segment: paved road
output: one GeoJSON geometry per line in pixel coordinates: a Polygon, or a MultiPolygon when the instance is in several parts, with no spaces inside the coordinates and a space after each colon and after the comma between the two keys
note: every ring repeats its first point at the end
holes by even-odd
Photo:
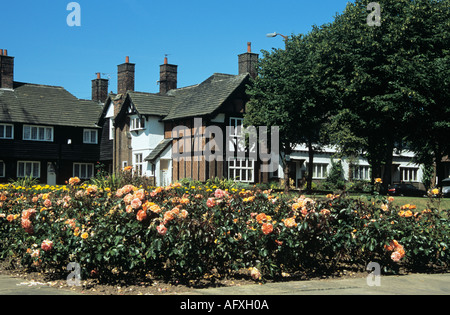
{"type": "MultiPolygon", "coordinates": [[[[214,295],[247,296],[245,295],[264,295],[268,296],[275,295],[450,295],[450,273],[446,274],[426,275],[417,274],[404,276],[381,276],[380,286],[368,286],[366,278],[354,279],[301,281],[279,283],[260,285],[253,285],[205,289],[193,290],[189,295],[209,296],[214,295]]],[[[73,295],[78,294],[75,292],[54,288],[43,285],[26,285],[24,280],[0,275],[0,295],[73,295]]]]}
{"type": "Polygon", "coordinates": [[[207,295],[232,295],[236,296],[241,295],[304,295],[450,295],[450,273],[448,274],[426,275],[388,276],[380,277],[380,286],[369,286],[366,278],[333,280],[319,280],[292,282],[234,287],[203,289],[205,290],[195,290],[192,294],[207,295]]]}

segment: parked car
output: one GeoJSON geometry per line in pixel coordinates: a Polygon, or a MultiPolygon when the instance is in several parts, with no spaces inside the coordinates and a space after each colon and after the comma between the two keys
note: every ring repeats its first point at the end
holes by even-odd
{"type": "Polygon", "coordinates": [[[444,197],[450,197],[450,178],[446,178],[448,179],[444,179],[441,184],[442,188],[441,191],[444,197]]]}
{"type": "Polygon", "coordinates": [[[388,194],[391,196],[401,196],[420,197],[427,196],[427,192],[425,190],[421,190],[415,187],[414,185],[410,184],[401,183],[399,184],[395,184],[390,186],[388,190],[388,194]]]}

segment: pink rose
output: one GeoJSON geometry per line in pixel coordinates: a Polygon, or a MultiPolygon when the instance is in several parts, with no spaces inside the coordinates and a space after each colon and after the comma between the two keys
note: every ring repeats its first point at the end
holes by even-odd
{"type": "Polygon", "coordinates": [[[167,228],[162,224],[161,224],[156,228],[158,233],[163,236],[167,233],[167,228]]]}
{"type": "Polygon", "coordinates": [[[46,199],[44,202],[44,206],[47,208],[51,207],[52,203],[50,199],[46,199]]]}
{"type": "Polygon", "coordinates": [[[137,198],[142,201],[145,199],[145,193],[143,189],[142,189],[140,190],[139,190],[134,193],[134,197],[137,198]]]}
{"type": "Polygon", "coordinates": [[[140,199],[136,198],[131,201],[131,205],[133,209],[139,209],[141,207],[142,203],[140,199]]]}
{"type": "Polygon", "coordinates": [[[134,198],[135,197],[131,194],[127,194],[123,199],[125,203],[126,204],[130,204],[131,202],[134,198]]]}
{"type": "Polygon", "coordinates": [[[47,239],[48,240],[44,240],[41,245],[42,250],[47,251],[45,252],[51,251],[53,246],[53,242],[47,239]]]}
{"type": "Polygon", "coordinates": [[[208,198],[207,203],[206,202],[207,207],[211,208],[215,206],[216,204],[216,202],[214,198],[208,198]]]}
{"type": "Polygon", "coordinates": [[[214,194],[214,195],[216,198],[221,199],[228,195],[227,192],[220,189],[216,189],[215,193],[214,194]]]}

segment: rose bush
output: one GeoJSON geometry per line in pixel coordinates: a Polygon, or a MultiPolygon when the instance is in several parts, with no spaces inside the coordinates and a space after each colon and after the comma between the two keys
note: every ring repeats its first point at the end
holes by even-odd
{"type": "Polygon", "coordinates": [[[378,261],[386,271],[395,272],[400,266],[412,269],[434,267],[448,267],[449,259],[448,248],[450,231],[447,210],[432,208],[419,212],[412,204],[394,208],[391,198],[352,198],[333,195],[314,199],[301,196],[287,197],[270,191],[226,189],[213,186],[184,186],[178,183],[165,187],[138,187],[128,184],[114,191],[102,185],[80,185],[79,179],[69,179],[67,186],[41,186],[25,187],[9,185],[0,185],[0,259],[28,268],[64,271],[69,262],[79,263],[84,277],[97,276],[107,279],[115,274],[151,275],[156,278],[181,281],[197,280],[210,275],[218,277],[232,275],[234,271],[249,270],[254,279],[273,278],[298,272],[306,273],[331,272],[343,263],[359,266],[363,271],[369,262],[378,261]]]}

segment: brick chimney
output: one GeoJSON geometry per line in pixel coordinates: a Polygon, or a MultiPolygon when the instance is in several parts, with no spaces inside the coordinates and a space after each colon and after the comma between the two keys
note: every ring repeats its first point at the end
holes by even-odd
{"type": "Polygon", "coordinates": [[[134,91],[135,87],[135,64],[129,62],[129,58],[127,55],[126,60],[125,64],[118,65],[118,86],[117,93],[120,94],[124,94],[128,91],[134,91]]]}
{"type": "Polygon", "coordinates": [[[168,62],[167,55],[164,59],[164,64],[160,66],[160,94],[166,94],[169,90],[176,89],[177,87],[177,75],[178,69],[177,71],[178,66],[176,65],[168,64],[168,62]]]}
{"type": "Polygon", "coordinates": [[[1,49],[0,52],[0,88],[13,89],[14,75],[14,57],[9,57],[6,49],[1,49]]]}
{"type": "Polygon", "coordinates": [[[250,77],[256,78],[257,74],[257,67],[259,55],[251,52],[251,42],[247,42],[247,52],[239,55],[238,57],[239,59],[239,74],[243,74],[248,73],[252,76],[250,77]]]}
{"type": "Polygon", "coordinates": [[[101,103],[105,103],[106,100],[108,96],[108,88],[109,80],[107,79],[102,79],[100,73],[97,73],[97,78],[93,80],[92,81],[92,100],[101,103]]]}

